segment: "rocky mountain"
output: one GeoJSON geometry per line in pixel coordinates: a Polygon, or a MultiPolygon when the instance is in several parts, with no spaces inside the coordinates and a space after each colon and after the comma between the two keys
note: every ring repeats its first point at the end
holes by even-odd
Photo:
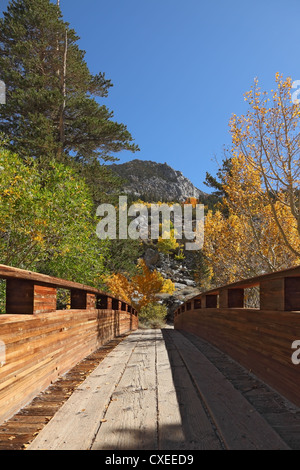
{"type": "Polygon", "coordinates": [[[183,202],[189,197],[194,197],[202,201],[207,195],[192,184],[190,180],[183,175],[182,172],[174,170],[166,163],[162,164],[151,161],[145,161],[136,159],[122,164],[113,164],[109,166],[113,172],[119,176],[124,182],[122,186],[123,191],[148,202],[152,202],[161,201],[166,202],[170,201],[183,202]]]}

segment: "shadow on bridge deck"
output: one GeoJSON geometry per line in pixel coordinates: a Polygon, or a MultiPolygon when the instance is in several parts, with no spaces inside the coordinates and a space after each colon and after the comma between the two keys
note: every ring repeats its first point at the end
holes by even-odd
{"type": "Polygon", "coordinates": [[[267,386],[223,353],[195,336],[168,328],[161,330],[138,330],[127,337],[112,351],[78,388],[27,448],[31,450],[47,449],[52,450],[172,450],[273,449],[300,449],[300,410],[267,386]]]}

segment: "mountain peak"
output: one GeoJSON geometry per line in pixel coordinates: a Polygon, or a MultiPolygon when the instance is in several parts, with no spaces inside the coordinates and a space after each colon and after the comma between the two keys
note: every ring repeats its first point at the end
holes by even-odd
{"type": "Polygon", "coordinates": [[[163,201],[168,202],[181,202],[190,197],[194,197],[198,199],[205,198],[207,194],[195,187],[188,178],[183,175],[181,171],[175,170],[166,163],[159,163],[152,161],[147,161],[136,159],[122,164],[115,164],[109,165],[112,171],[120,177],[123,181],[122,188],[125,193],[130,194],[147,202],[163,201]]]}

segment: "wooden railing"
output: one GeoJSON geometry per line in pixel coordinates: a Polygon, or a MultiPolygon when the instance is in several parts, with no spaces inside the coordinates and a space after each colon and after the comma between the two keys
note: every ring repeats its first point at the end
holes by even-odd
{"type": "Polygon", "coordinates": [[[6,289],[5,313],[0,315],[0,423],[9,418],[39,393],[46,388],[61,375],[65,373],[85,357],[115,337],[129,332],[138,328],[138,319],[137,312],[131,305],[119,298],[85,285],[41,274],[0,265],[0,279],[5,279],[6,289]],[[69,309],[57,310],[57,295],[58,289],[68,290],[70,301],[69,309]]]}
{"type": "Polygon", "coordinates": [[[292,345],[296,340],[300,340],[300,266],[244,280],[204,292],[187,301],[176,310],[174,320],[174,328],[192,333],[211,343],[251,371],[295,404],[300,405],[300,365],[294,364],[292,360],[293,349],[292,345]],[[251,288],[256,288],[259,304],[256,308],[247,308],[245,300],[251,288]]]}

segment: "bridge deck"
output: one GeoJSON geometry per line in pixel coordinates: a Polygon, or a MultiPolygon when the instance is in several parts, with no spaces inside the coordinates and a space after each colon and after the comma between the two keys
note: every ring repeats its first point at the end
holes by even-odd
{"type": "Polygon", "coordinates": [[[75,391],[26,449],[33,450],[43,449],[56,450],[86,449],[96,450],[157,450],[230,449],[300,449],[300,411],[220,351],[194,336],[167,328],[162,330],[138,330],[121,341],[75,391]]]}

